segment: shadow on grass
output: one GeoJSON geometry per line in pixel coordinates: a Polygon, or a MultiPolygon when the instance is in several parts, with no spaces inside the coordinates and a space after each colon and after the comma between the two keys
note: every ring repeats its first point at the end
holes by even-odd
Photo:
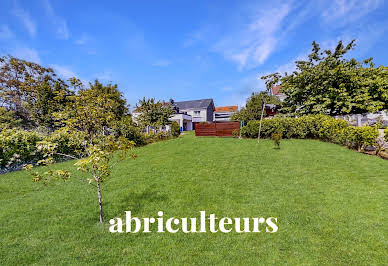
{"type": "MultiPolygon", "coordinates": [[[[114,202],[106,202],[105,207],[106,205],[107,213],[111,211],[107,209],[111,209],[112,212],[116,212],[117,216],[123,215],[125,211],[131,211],[133,215],[140,213],[144,208],[144,206],[153,202],[157,202],[164,201],[168,200],[168,196],[165,194],[161,194],[156,190],[149,187],[145,190],[141,192],[129,192],[124,196],[113,203],[114,202]]],[[[110,217],[118,217],[114,215],[110,217]]]]}

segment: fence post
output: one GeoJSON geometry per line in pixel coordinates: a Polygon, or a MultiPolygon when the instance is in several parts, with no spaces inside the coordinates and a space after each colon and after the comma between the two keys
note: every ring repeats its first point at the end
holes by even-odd
{"type": "Polygon", "coordinates": [[[262,122],[263,116],[265,105],[265,103],[263,99],[262,102],[262,107],[263,105],[262,110],[260,122],[259,128],[258,139],[258,144],[260,141],[260,137],[262,122]]]}

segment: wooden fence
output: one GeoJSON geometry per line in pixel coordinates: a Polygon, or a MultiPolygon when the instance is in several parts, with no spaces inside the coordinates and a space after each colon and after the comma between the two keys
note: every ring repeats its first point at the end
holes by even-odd
{"type": "Polygon", "coordinates": [[[240,129],[240,122],[215,122],[213,123],[202,123],[196,124],[195,131],[195,135],[198,136],[220,136],[229,137],[233,136],[233,132],[235,129],[239,135],[240,129]]]}

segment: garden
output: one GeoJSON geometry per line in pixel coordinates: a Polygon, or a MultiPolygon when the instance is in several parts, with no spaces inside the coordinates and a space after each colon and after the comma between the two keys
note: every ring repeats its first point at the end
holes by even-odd
{"type": "Polygon", "coordinates": [[[272,141],[266,138],[259,143],[254,139],[195,137],[190,133],[175,139],[155,143],[134,149],[137,158],[120,161],[112,170],[110,178],[105,181],[102,188],[105,215],[107,219],[123,216],[129,209],[136,217],[149,217],[161,210],[170,217],[199,217],[199,211],[215,213],[221,217],[277,217],[279,230],[275,234],[257,233],[243,234],[234,232],[228,233],[158,233],[116,234],[109,233],[109,223],[99,224],[95,188],[82,182],[78,178],[87,178],[87,173],[78,173],[73,160],[53,165],[53,169],[65,169],[77,174],[66,182],[34,183],[25,171],[18,171],[0,175],[0,236],[2,240],[0,255],[3,264],[87,264],[135,264],[146,263],[161,264],[230,263],[234,264],[251,263],[274,264],[286,261],[291,264],[384,264],[387,256],[385,223],[388,212],[386,201],[387,181],[387,161],[360,153],[336,144],[309,139],[282,139],[280,149],[275,149],[272,141]]]}

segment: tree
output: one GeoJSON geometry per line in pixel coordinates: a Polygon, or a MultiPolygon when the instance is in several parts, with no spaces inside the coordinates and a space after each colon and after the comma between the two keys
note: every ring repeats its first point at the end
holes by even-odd
{"type": "MultiPolygon", "coordinates": [[[[231,120],[234,120],[245,121],[245,122],[253,120],[260,120],[261,115],[262,111],[262,103],[263,99],[266,104],[272,104],[281,105],[281,101],[275,96],[271,96],[266,93],[268,92],[261,91],[263,92],[256,93],[252,93],[252,95],[247,99],[246,106],[242,108],[241,109],[240,111],[232,115],[231,120]]],[[[264,115],[266,115],[265,112],[264,115]]]]}
{"type": "Polygon", "coordinates": [[[171,123],[169,120],[175,112],[171,105],[168,103],[160,101],[157,101],[153,98],[148,99],[144,98],[139,101],[136,107],[136,111],[140,113],[136,119],[138,123],[141,127],[146,128],[148,133],[149,126],[158,127],[167,125],[171,123]]]}
{"type": "MultiPolygon", "coordinates": [[[[74,159],[79,159],[75,164],[80,171],[84,171],[92,175],[88,180],[89,184],[95,183],[97,189],[100,223],[103,223],[103,210],[101,186],[105,179],[109,176],[112,165],[113,156],[116,151],[121,151],[121,158],[125,158],[127,153],[135,144],[134,142],[122,137],[115,138],[115,136],[108,134],[115,122],[120,120],[128,111],[125,100],[117,89],[117,85],[104,85],[97,81],[90,83],[89,89],[83,89],[78,80],[74,79],[72,83],[79,87],[78,94],[75,95],[65,110],[56,114],[62,126],[60,130],[71,134],[79,132],[86,132],[84,144],[87,157],[81,159],[69,154],[62,154],[57,151],[57,144],[46,141],[42,141],[37,144],[38,151],[43,154],[44,159],[37,164],[49,166],[55,162],[55,157],[59,155],[74,159]]],[[[33,181],[46,183],[54,178],[66,181],[70,178],[71,174],[68,170],[48,170],[42,174],[36,171],[32,171],[32,165],[29,165],[25,168],[30,171],[33,176],[33,181]]]]}
{"type": "Polygon", "coordinates": [[[312,52],[308,55],[308,60],[296,61],[296,70],[290,74],[285,73],[284,75],[277,73],[261,77],[266,83],[268,89],[277,84],[281,84],[282,91],[286,94],[287,98],[285,99],[282,111],[286,113],[307,114],[315,114],[319,113],[333,115],[358,113],[369,112],[375,112],[387,108],[388,98],[388,67],[383,66],[375,67],[372,57],[361,62],[354,59],[348,59],[344,56],[355,47],[355,41],[353,40],[345,46],[340,40],[335,49],[322,51],[316,42],[312,43],[312,52]]]}
{"type": "Polygon", "coordinates": [[[70,129],[75,128],[88,134],[90,143],[93,143],[94,138],[99,135],[109,135],[109,132],[117,121],[118,121],[124,116],[128,114],[128,107],[125,100],[116,85],[109,84],[105,85],[102,84],[97,80],[89,84],[89,89],[84,89],[82,84],[78,79],[73,79],[70,83],[78,88],[78,93],[72,97],[64,111],[55,113],[55,115],[61,126],[70,129]]]}
{"type": "Polygon", "coordinates": [[[21,120],[17,118],[15,113],[14,111],[10,111],[3,107],[0,107],[0,131],[3,129],[7,128],[11,128],[19,126],[21,122],[21,120]]]}
{"type": "Polygon", "coordinates": [[[72,159],[77,159],[77,161],[74,165],[78,167],[77,170],[87,172],[92,176],[87,179],[88,183],[96,187],[99,210],[99,220],[102,224],[104,220],[103,215],[103,205],[101,189],[102,184],[110,174],[113,164],[112,165],[113,156],[116,151],[120,151],[120,158],[125,159],[129,150],[134,146],[134,142],[122,137],[117,140],[111,136],[100,136],[99,141],[88,145],[86,149],[87,157],[81,159],[67,154],[62,154],[57,152],[57,144],[46,141],[41,141],[37,143],[37,150],[45,157],[37,163],[49,169],[42,173],[32,170],[34,165],[30,164],[26,165],[24,168],[31,173],[34,182],[43,182],[45,185],[53,179],[66,181],[73,175],[67,170],[62,169],[56,170],[52,170],[48,167],[54,163],[57,155],[68,157],[72,159]]]}
{"type": "Polygon", "coordinates": [[[0,57],[0,106],[14,112],[16,117],[21,120],[21,126],[29,128],[39,126],[49,127],[54,124],[52,114],[63,109],[67,98],[71,93],[66,83],[57,77],[52,69],[43,67],[35,63],[23,60],[10,56],[0,57]]]}

